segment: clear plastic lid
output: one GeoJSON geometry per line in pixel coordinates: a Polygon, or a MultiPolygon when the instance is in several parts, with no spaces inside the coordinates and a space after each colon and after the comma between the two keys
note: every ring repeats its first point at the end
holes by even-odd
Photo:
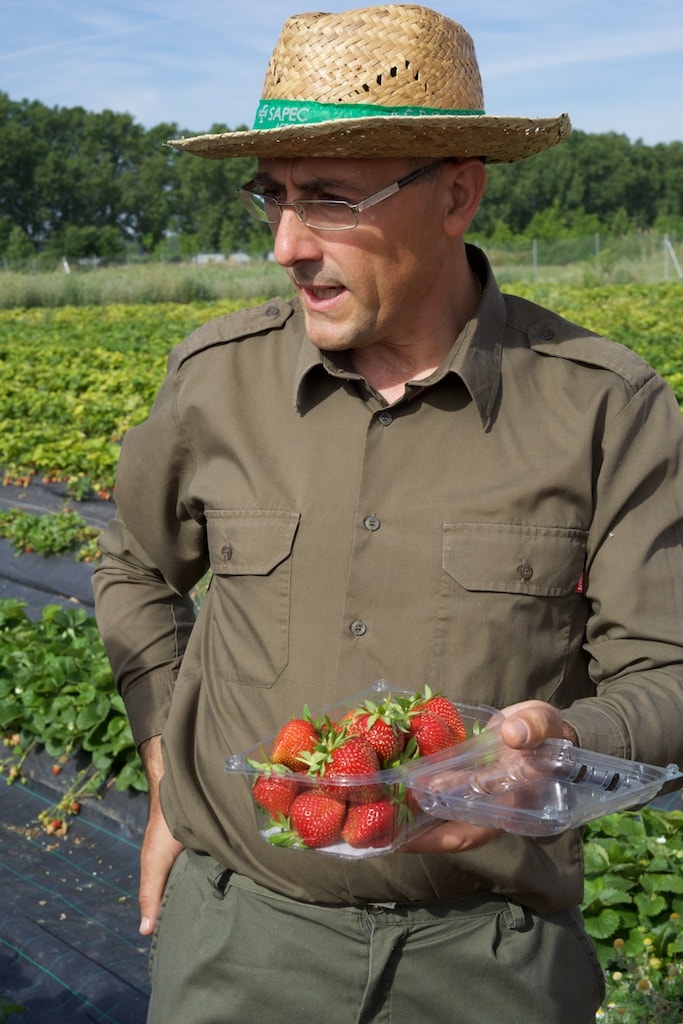
{"type": "Polygon", "coordinates": [[[459,820],[532,836],[552,835],[612,812],[648,803],[666,783],[682,775],[677,766],[660,767],[604,755],[579,748],[564,740],[552,739],[531,750],[514,750],[502,741],[495,727],[460,745],[452,756],[430,758],[410,771],[409,786],[422,809],[438,819],[459,820]]]}

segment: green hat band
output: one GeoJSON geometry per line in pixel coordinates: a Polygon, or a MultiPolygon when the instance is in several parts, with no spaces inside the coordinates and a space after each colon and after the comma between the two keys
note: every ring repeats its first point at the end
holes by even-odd
{"type": "Polygon", "coordinates": [[[486,111],[480,110],[440,109],[409,106],[390,107],[375,105],[324,103],[276,99],[262,99],[259,103],[253,127],[255,129],[268,129],[294,125],[310,124],[339,119],[400,116],[405,117],[439,116],[472,116],[483,115],[486,111]]]}

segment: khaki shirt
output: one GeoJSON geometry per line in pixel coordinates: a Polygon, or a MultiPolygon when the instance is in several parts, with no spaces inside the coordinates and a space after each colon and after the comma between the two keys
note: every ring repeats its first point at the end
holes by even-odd
{"type": "Polygon", "coordinates": [[[204,324],[171,354],[168,374],[149,418],[125,437],[116,490],[118,515],[102,536],[103,561],[94,578],[99,623],[138,742],[164,729],[163,810],[178,840],[278,892],[322,903],[439,899],[481,886],[511,895],[542,912],[578,904],[583,896],[580,831],[540,840],[506,834],[478,850],[453,856],[397,854],[350,862],[312,853],[270,847],[257,833],[246,778],[223,774],[225,758],[274,733],[285,720],[363,690],[379,676],[408,691],[430,687],[464,703],[503,706],[532,697],[558,705],[585,748],[653,763],[683,762],[683,496],[682,492],[683,418],[668,386],[634,352],[592,334],[523,299],[501,295],[481,252],[469,254],[486,285],[479,306],[439,370],[389,407],[342,358],[324,356],[307,340],[298,302],[275,301],[204,324]],[[213,579],[194,629],[187,593],[210,565],[213,579]]]}

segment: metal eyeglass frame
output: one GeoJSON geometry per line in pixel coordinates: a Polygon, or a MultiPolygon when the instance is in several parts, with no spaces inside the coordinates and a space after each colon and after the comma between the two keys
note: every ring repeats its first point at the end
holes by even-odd
{"type": "Polygon", "coordinates": [[[280,222],[282,209],[291,208],[303,224],[316,230],[326,230],[335,231],[350,230],[358,226],[360,213],[390,197],[412,182],[416,181],[446,161],[438,159],[412,172],[356,204],[343,200],[298,199],[291,202],[282,202],[271,196],[252,191],[246,185],[236,190],[247,212],[255,219],[263,223],[276,224],[280,222]],[[316,210],[340,210],[340,208],[350,211],[353,217],[353,223],[338,225],[333,224],[329,225],[310,223],[309,219],[310,213],[316,210]],[[274,217],[269,216],[265,206],[266,200],[278,214],[274,217]],[[258,200],[263,200],[264,206],[259,205],[258,200]]]}

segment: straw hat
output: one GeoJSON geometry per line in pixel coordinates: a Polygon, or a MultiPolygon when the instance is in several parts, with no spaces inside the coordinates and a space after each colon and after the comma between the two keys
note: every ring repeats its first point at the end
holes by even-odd
{"type": "Polygon", "coordinates": [[[212,160],[239,156],[276,157],[482,157],[491,162],[513,162],[555,145],[571,131],[567,114],[552,118],[497,117],[485,115],[481,81],[472,39],[461,25],[426,7],[409,4],[391,4],[336,13],[305,13],[287,19],[270,60],[253,129],[172,140],[171,146],[212,160]]]}

